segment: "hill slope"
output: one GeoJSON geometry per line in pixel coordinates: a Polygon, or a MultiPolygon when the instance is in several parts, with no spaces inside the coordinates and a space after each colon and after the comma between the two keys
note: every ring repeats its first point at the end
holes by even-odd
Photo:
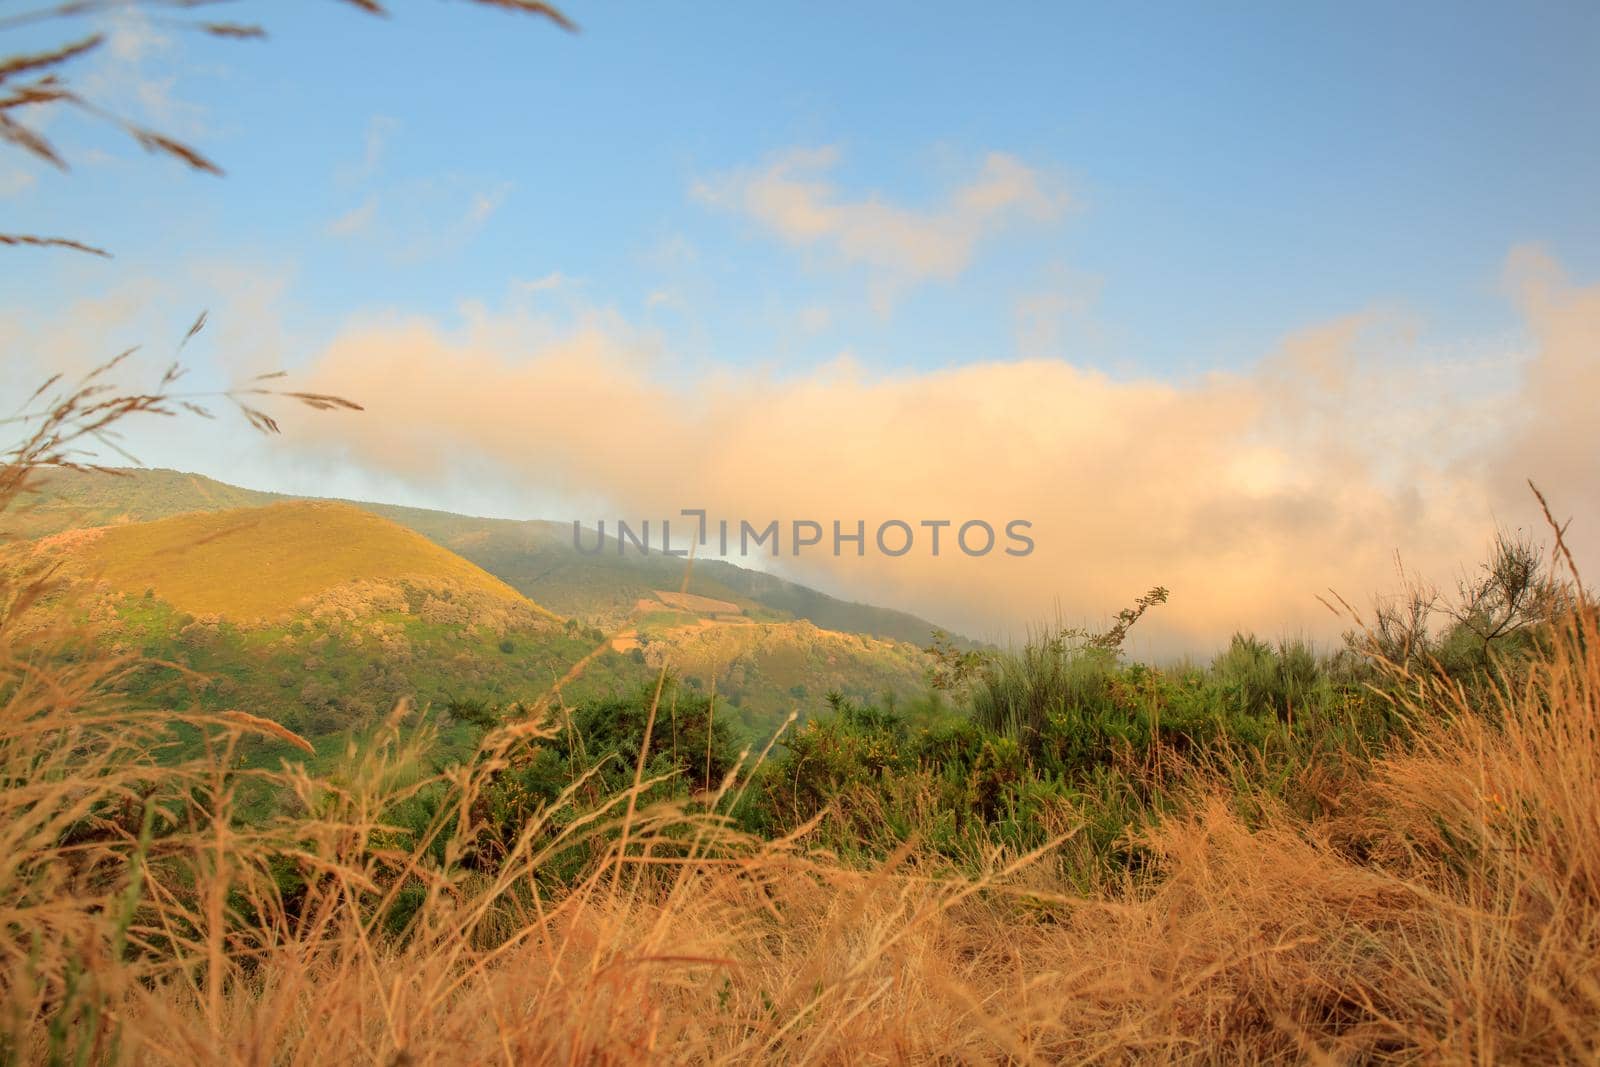
{"type": "Polygon", "coordinates": [[[287,614],[302,600],[354,581],[407,578],[438,579],[503,600],[523,600],[519,593],[495,577],[414,532],[362,509],[333,502],[292,501],[261,507],[187,513],[153,521],[106,527],[84,541],[73,554],[82,566],[120,591],[138,593],[148,589],[179,610],[240,620],[262,619],[287,614]]]}
{"type": "MultiPolygon", "coordinates": [[[[143,671],[133,689],[142,699],[191,701],[209,707],[246,706],[320,742],[368,722],[403,697],[432,704],[460,700],[500,703],[538,699],[560,680],[569,705],[644,684],[667,666],[692,689],[716,694],[754,740],[765,738],[792,710],[804,718],[820,709],[830,691],[869,701],[889,691],[908,697],[924,689],[924,658],[915,644],[824,629],[771,612],[720,582],[702,577],[687,595],[678,590],[680,559],[666,569],[629,571],[606,592],[641,594],[615,612],[615,634],[575,618],[561,619],[442,544],[371,511],[340,502],[289,500],[253,507],[191,512],[145,522],[128,521],[138,509],[102,499],[93,510],[122,519],[117,525],[71,529],[10,548],[0,561],[50,559],[74,578],[105,641],[214,681],[180,698],[167,687],[191,682],[162,670],[143,671]],[[655,590],[642,584],[657,575],[668,580],[655,590]]],[[[424,512],[411,517],[432,534],[531,569],[546,565],[571,579],[563,553],[531,523],[509,523],[463,532],[461,517],[424,512]]],[[[184,498],[181,492],[157,494],[162,508],[184,498]]],[[[211,492],[206,499],[232,504],[238,497],[211,492]]],[[[82,506],[58,509],[58,516],[82,516],[82,506]]],[[[105,479],[122,488],[132,479],[105,479]]]]}
{"type": "Polygon", "coordinates": [[[651,668],[670,665],[693,691],[714,692],[732,706],[735,715],[752,737],[763,738],[793,710],[803,719],[822,706],[830,692],[864,703],[891,701],[919,693],[924,687],[924,657],[915,645],[821,629],[804,620],[776,623],[724,622],[664,613],[646,617],[634,633],[614,645],[630,644],[642,653],[643,662],[651,668]]]}
{"type": "Polygon", "coordinates": [[[185,513],[259,506],[290,499],[280,495],[235,487],[203,476],[162,469],[129,469],[111,474],[95,474],[65,470],[45,472],[38,479],[36,492],[28,495],[0,516],[0,534],[13,539],[33,539],[72,529],[148,521],[185,513]]]}
{"type": "MultiPolygon", "coordinates": [[[[441,709],[458,700],[494,705],[541,700],[559,685],[564,699],[575,704],[632,692],[651,678],[648,666],[612,649],[595,656],[606,635],[572,627],[487,573],[416,533],[366,511],[339,503],[295,501],[66,532],[0,549],[0,571],[37,575],[47,568],[65,580],[16,619],[19,634],[48,627],[53,620],[79,619],[92,641],[138,660],[116,684],[136,705],[217,711],[239,707],[273,720],[312,742],[320,757],[342,750],[348,730],[364,731],[404,700],[441,709]]],[[[242,754],[265,765],[291,753],[284,743],[257,741],[242,754]]],[[[198,743],[198,735],[178,723],[174,734],[184,744],[198,743]]],[[[447,739],[463,740],[458,722],[447,739]]]]}
{"type": "MultiPolygon", "coordinates": [[[[393,505],[343,501],[403,525],[481,567],[536,602],[562,615],[574,616],[609,629],[628,619],[638,601],[664,589],[678,589],[684,578],[684,560],[659,556],[584,555],[572,549],[570,524],[539,520],[503,520],[393,505]]],[[[182,513],[260,505],[294,498],[235,487],[202,476],[167,470],[130,469],[111,476],[56,472],[42,482],[41,492],[24,512],[7,516],[10,535],[35,538],[70,528],[152,520],[182,513]]],[[[788,580],[719,560],[696,561],[687,592],[736,604],[752,618],[764,621],[806,620],[822,628],[924,645],[936,625],[906,612],[843,600],[788,580]]]]}

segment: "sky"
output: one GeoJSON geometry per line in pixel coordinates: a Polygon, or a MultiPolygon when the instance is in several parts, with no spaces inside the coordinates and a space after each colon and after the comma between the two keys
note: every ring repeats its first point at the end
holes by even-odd
{"type": "Polygon", "coordinates": [[[77,238],[114,251],[113,260],[45,250],[7,251],[0,311],[7,395],[142,343],[129,374],[156,374],[201,308],[209,329],[182,353],[197,389],[217,389],[267,371],[363,402],[364,414],[288,417],[277,441],[193,419],[131,429],[127,446],[142,460],[248,485],[559,520],[672,515],[700,506],[734,519],[1033,521],[1037,548],[1025,559],[908,556],[760,560],[822,586],[993,638],[1048,617],[1104,619],[1155,583],[1174,589],[1148,637],[1160,649],[1206,649],[1235,629],[1328,636],[1343,626],[1318,600],[1330,586],[1356,599],[1396,584],[1395,556],[1448,584],[1498,526],[1533,526],[1530,476],[1572,517],[1579,547],[1596,544],[1600,439],[1582,401],[1600,364],[1600,7],[1590,4],[881,5],[564,5],[581,32],[461,2],[395,2],[383,20],[331,0],[221,5],[204,16],[266,25],[267,40],[215,40],[131,7],[85,23],[0,29],[8,53],[103,28],[109,44],[70,72],[87,98],[200,148],[226,175],[193,173],[76,114],[39,119],[73,167],[63,176],[9,148],[0,155],[0,230],[77,238]]]}

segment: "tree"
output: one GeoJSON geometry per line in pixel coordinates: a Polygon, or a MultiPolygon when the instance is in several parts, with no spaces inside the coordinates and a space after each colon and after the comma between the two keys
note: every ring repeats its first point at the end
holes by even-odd
{"type": "Polygon", "coordinates": [[[1459,629],[1474,636],[1485,656],[1499,643],[1507,643],[1537,625],[1547,622],[1572,607],[1571,590],[1548,573],[1543,553],[1530,537],[1497,533],[1488,561],[1481,564],[1477,572],[1458,581],[1458,603],[1446,609],[1459,629]]]}
{"type": "Polygon", "coordinates": [[[1401,594],[1376,600],[1371,624],[1366,624],[1347,604],[1343,605],[1359,626],[1345,635],[1346,648],[1354,654],[1410,674],[1442,671],[1451,677],[1493,668],[1496,656],[1527,647],[1538,631],[1577,606],[1576,587],[1550,571],[1544,549],[1527,534],[1497,531],[1486,561],[1457,581],[1453,599],[1401,571],[1405,585],[1401,594]]]}

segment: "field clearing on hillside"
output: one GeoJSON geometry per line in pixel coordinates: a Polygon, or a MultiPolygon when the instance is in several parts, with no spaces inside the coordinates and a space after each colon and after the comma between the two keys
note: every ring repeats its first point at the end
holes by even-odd
{"type": "Polygon", "coordinates": [[[720,614],[733,615],[741,614],[742,610],[737,604],[700,595],[663,590],[653,590],[655,596],[668,606],[700,614],[716,615],[720,614]]]}

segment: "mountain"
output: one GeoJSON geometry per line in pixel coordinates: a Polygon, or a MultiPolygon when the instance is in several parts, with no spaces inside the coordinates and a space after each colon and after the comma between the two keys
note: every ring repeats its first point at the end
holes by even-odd
{"type": "Polygon", "coordinates": [[[668,666],[692,689],[715,694],[753,739],[763,739],[792,712],[807,717],[833,692],[865,701],[924,690],[924,657],[916,644],[825,629],[781,614],[697,569],[689,592],[681,589],[680,559],[668,569],[581,568],[582,557],[541,523],[510,523],[384,506],[278,498],[171,472],[152,472],[153,477],[55,476],[27,510],[11,516],[11,528],[43,535],[0,551],[0,566],[49,564],[73,581],[61,598],[75,597],[105,643],[170,666],[142,668],[129,691],[142,700],[219,710],[239,706],[274,719],[322,747],[372,722],[402,697],[437,706],[461,701],[497,705],[538,700],[558,685],[568,706],[643,686],[668,666]],[[576,594],[585,576],[603,587],[585,603],[606,605],[585,619],[558,616],[517,588],[543,588],[576,594]],[[193,502],[201,509],[147,518],[193,502]],[[466,556],[469,552],[500,571],[498,576],[466,556]]]}
{"type": "Polygon", "coordinates": [[[257,506],[288,499],[282,495],[239,488],[198,475],[162,469],[131,468],[104,473],[67,470],[46,471],[37,476],[34,490],[0,517],[0,533],[11,539],[33,539],[71,529],[153,520],[184,513],[257,506]]]}
{"type": "Polygon", "coordinates": [[[280,617],[293,611],[300,602],[351,582],[415,579],[440,581],[505,601],[528,603],[523,596],[498,578],[408,529],[371,512],[342,503],[319,501],[289,501],[270,505],[181,514],[159,520],[79,530],[67,535],[76,539],[75,562],[120,592],[140,593],[147,589],[182,612],[218,614],[237,622],[280,617]]]}
{"type": "MultiPolygon", "coordinates": [[[[650,667],[606,646],[606,634],[570,625],[473,564],[387,519],[346,504],[291,500],[266,506],[184,514],[154,521],[67,530],[0,550],[0,569],[36,573],[47,567],[65,582],[16,622],[22,630],[71,616],[83,619],[93,640],[139,659],[119,684],[140,705],[218,711],[239,707],[277,722],[312,742],[320,754],[340,748],[349,730],[364,731],[403,699],[440,708],[460,700],[495,705],[538,701],[559,684],[563,699],[573,704],[634,691],[652,678],[650,667]]],[[[269,762],[286,753],[283,745],[256,741],[245,756],[269,762]]],[[[177,728],[189,744],[200,739],[177,728]]]]}
{"type": "MultiPolygon", "coordinates": [[[[474,563],[549,610],[609,629],[625,622],[640,599],[660,589],[679,589],[684,581],[685,560],[659,555],[581,554],[573,548],[571,524],[540,520],[509,520],[466,516],[440,511],[358,501],[340,501],[393,520],[474,563]]],[[[198,475],[159,469],[126,469],[111,475],[63,471],[50,473],[23,512],[7,517],[7,534],[31,539],[66,529],[157,519],[181,513],[262,505],[292,499],[283,495],[239,488],[198,475]]],[[[693,565],[687,592],[738,604],[749,616],[765,621],[806,620],[823,629],[926,645],[936,624],[904,612],[843,600],[788,580],[719,560],[698,560],[693,565]]]]}

